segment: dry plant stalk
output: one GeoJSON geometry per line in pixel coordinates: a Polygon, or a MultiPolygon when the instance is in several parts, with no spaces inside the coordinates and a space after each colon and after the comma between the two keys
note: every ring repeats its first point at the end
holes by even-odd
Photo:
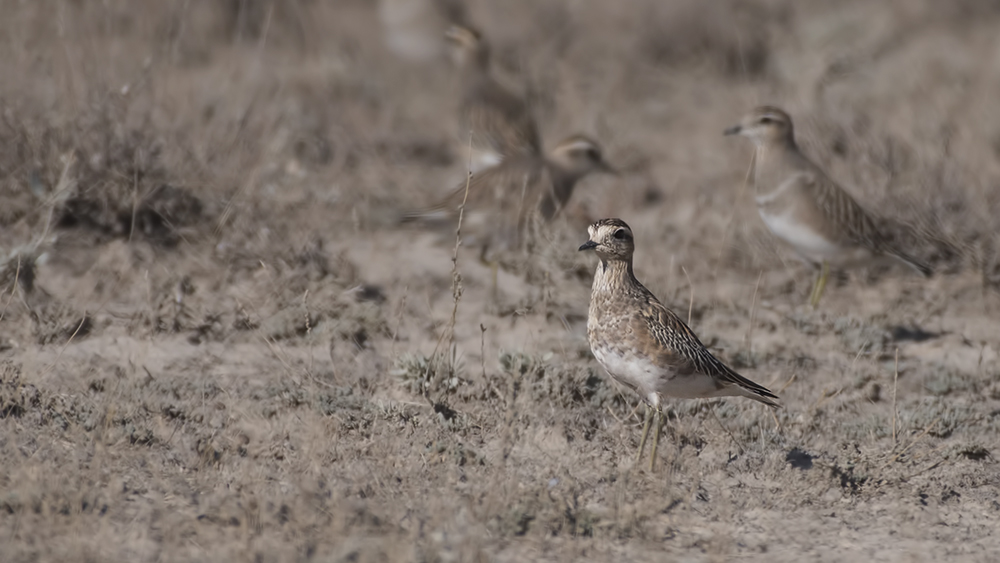
{"type": "Polygon", "coordinates": [[[483,380],[486,381],[485,356],[485,334],[487,329],[484,324],[480,323],[481,337],[481,367],[483,380]]]}
{"type": "Polygon", "coordinates": [[[938,416],[927,425],[905,448],[883,464],[880,469],[885,468],[900,458],[925,436],[942,418],[942,416],[938,416]]]}
{"type": "MultiPolygon", "coordinates": [[[[470,133],[468,148],[468,159],[466,184],[462,202],[459,208],[459,213],[455,233],[455,243],[451,260],[453,265],[452,270],[452,284],[453,306],[447,331],[438,342],[433,356],[438,357],[441,346],[446,334],[448,341],[448,351],[453,350],[455,343],[454,329],[457,322],[457,312],[463,291],[462,278],[459,268],[458,252],[462,242],[461,232],[464,216],[464,210],[466,205],[471,183],[472,172],[471,168],[472,156],[472,137],[470,133]]],[[[450,357],[448,366],[450,370],[454,369],[454,353],[450,357]]]]}
{"type": "MultiPolygon", "coordinates": [[[[453,308],[449,327],[450,339],[449,346],[454,345],[454,329],[456,322],[458,306],[463,292],[462,277],[459,269],[458,258],[458,254],[462,241],[461,232],[464,216],[464,211],[470,187],[472,174],[470,169],[468,174],[462,204],[460,205],[455,234],[455,244],[453,250],[452,261],[453,265],[452,272],[452,280],[453,308]]],[[[470,160],[471,158],[471,147],[470,149],[470,160]]]]}
{"type": "Polygon", "coordinates": [[[897,394],[898,372],[898,366],[899,350],[897,346],[895,353],[894,380],[893,390],[892,409],[892,431],[893,451],[897,446],[897,394]]]}

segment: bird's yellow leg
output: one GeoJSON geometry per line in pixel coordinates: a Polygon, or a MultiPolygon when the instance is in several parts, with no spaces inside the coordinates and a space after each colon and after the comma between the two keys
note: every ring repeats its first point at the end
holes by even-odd
{"type": "Polygon", "coordinates": [[[488,258],[488,247],[484,245],[480,248],[479,259],[480,263],[490,268],[491,276],[491,282],[490,297],[495,305],[498,297],[498,280],[499,260],[488,258]]]}
{"type": "Polygon", "coordinates": [[[655,408],[655,415],[654,430],[652,448],[649,466],[649,469],[651,473],[653,472],[655,463],[658,443],[658,439],[662,429],[662,410],[658,404],[655,408]]]}
{"type": "Polygon", "coordinates": [[[647,438],[653,413],[649,405],[644,403],[645,405],[645,420],[642,434],[635,462],[637,465],[641,458],[647,438]]]}
{"type": "Polygon", "coordinates": [[[824,291],[829,275],[829,264],[825,260],[822,264],[820,273],[817,279],[812,293],[810,299],[810,303],[812,307],[816,307],[824,291]]]}

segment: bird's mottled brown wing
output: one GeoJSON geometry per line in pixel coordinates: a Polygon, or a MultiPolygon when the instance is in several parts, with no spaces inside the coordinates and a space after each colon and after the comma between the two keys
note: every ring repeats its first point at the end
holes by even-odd
{"type": "Polygon", "coordinates": [[[541,143],[536,123],[526,102],[508,91],[493,80],[478,84],[467,93],[462,107],[460,125],[463,136],[471,134],[473,147],[488,148],[506,157],[517,155],[541,155],[541,143]]]}
{"type": "Polygon", "coordinates": [[[656,358],[659,365],[669,365],[677,375],[703,374],[711,376],[718,381],[720,388],[729,385],[737,385],[762,398],[762,402],[772,404],[779,398],[767,389],[738,374],[715,357],[701,342],[692,330],[674,313],[661,304],[653,295],[642,287],[648,305],[640,307],[641,313],[632,320],[632,328],[637,340],[648,342],[646,352],[651,357],[656,358]]]}

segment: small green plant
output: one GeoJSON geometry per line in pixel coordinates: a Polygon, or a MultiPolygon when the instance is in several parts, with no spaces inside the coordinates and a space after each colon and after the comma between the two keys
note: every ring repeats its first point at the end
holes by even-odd
{"type": "Polygon", "coordinates": [[[401,379],[411,393],[423,396],[437,396],[453,394],[462,386],[468,383],[457,374],[461,371],[461,364],[457,359],[451,362],[435,361],[435,358],[413,354],[407,354],[396,359],[390,374],[401,379]]]}

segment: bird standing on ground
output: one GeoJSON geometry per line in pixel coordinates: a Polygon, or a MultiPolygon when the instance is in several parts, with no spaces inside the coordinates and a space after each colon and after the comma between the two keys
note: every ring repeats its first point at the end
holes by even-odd
{"type": "Polygon", "coordinates": [[[653,467],[662,422],[661,397],[688,398],[708,398],[730,396],[748,397],[772,407],[780,406],[777,396],[767,389],[741,376],[716,358],[678,316],[660,303],[655,296],[636,279],[633,272],[634,237],[629,226],[619,218],[598,220],[588,228],[589,240],[580,247],[580,251],[593,250],[600,260],[594,277],[587,324],[589,343],[596,359],[614,379],[639,393],[646,404],[645,422],[636,460],[640,459],[648,436],[651,420],[655,418],[650,471],[653,467]]]}
{"type": "Polygon", "coordinates": [[[764,106],[757,108],[743,118],[739,124],[725,130],[725,134],[746,136],[755,144],[754,180],[758,210],[769,230],[780,239],[791,245],[800,257],[820,270],[810,297],[810,303],[815,307],[825,289],[830,264],[847,267],[866,263],[882,255],[890,256],[906,264],[928,278],[933,272],[930,267],[898,246],[873,217],[816,165],[801,153],[795,141],[792,121],[787,113],[775,107],[764,106]]]}
{"type": "Polygon", "coordinates": [[[448,30],[446,37],[454,45],[453,56],[459,69],[462,94],[459,109],[459,140],[463,155],[471,148],[472,153],[471,160],[473,172],[495,165],[508,157],[541,155],[541,142],[536,123],[526,102],[499,83],[492,74],[490,48],[480,33],[472,28],[455,25],[448,30]]]}

